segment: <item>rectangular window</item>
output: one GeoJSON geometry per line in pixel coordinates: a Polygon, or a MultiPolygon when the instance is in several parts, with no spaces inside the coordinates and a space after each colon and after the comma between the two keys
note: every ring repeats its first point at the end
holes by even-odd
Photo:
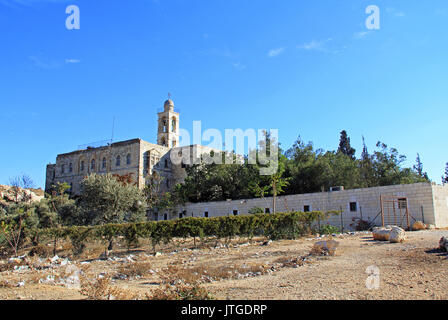
{"type": "Polygon", "coordinates": [[[350,202],[349,207],[350,205],[350,212],[357,212],[357,202],[350,202]]]}
{"type": "Polygon", "coordinates": [[[238,215],[238,210],[233,210],[233,215],[236,216],[238,215]]]}
{"type": "Polygon", "coordinates": [[[305,205],[304,208],[304,212],[310,212],[310,206],[309,205],[305,205]]]}
{"type": "Polygon", "coordinates": [[[164,215],[164,220],[168,220],[168,217],[166,213],[164,215]]]}
{"type": "Polygon", "coordinates": [[[406,209],[407,207],[407,199],[405,198],[398,198],[398,209],[406,209]]]}
{"type": "Polygon", "coordinates": [[[269,213],[268,214],[270,213],[270,208],[265,208],[265,213],[269,213]]]}
{"type": "Polygon", "coordinates": [[[208,212],[204,212],[204,217],[208,218],[209,217],[209,213],[208,212]]]}

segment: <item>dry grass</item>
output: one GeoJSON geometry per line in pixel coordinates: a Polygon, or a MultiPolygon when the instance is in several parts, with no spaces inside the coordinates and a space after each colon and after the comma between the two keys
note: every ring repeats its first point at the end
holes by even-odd
{"type": "Polygon", "coordinates": [[[337,248],[339,244],[337,241],[331,240],[327,240],[329,241],[320,241],[315,243],[312,248],[310,252],[310,255],[318,256],[327,255],[334,256],[337,248]]]}
{"type": "Polygon", "coordinates": [[[30,250],[28,254],[31,257],[37,256],[38,257],[46,258],[51,256],[53,252],[53,249],[47,246],[43,245],[37,245],[30,250]]]}
{"type": "Polygon", "coordinates": [[[95,281],[91,281],[84,279],[81,280],[81,288],[80,293],[85,296],[86,296],[88,300],[135,300],[140,298],[139,295],[129,290],[125,290],[111,285],[111,278],[106,276],[95,281]]]}
{"type": "Polygon", "coordinates": [[[149,274],[151,269],[151,264],[148,262],[135,262],[133,263],[128,263],[124,265],[123,265],[118,269],[118,273],[122,275],[124,275],[128,278],[134,278],[143,277],[149,274]]]}
{"type": "Polygon", "coordinates": [[[182,267],[178,261],[163,269],[159,275],[164,283],[172,283],[171,279],[180,279],[185,282],[189,283],[218,281],[228,279],[238,279],[242,277],[265,274],[269,268],[263,264],[241,265],[228,265],[230,264],[212,266],[203,264],[192,267],[182,267]]]}
{"type": "Polygon", "coordinates": [[[0,280],[0,288],[12,288],[15,286],[13,285],[9,282],[6,280],[0,280]]]}
{"type": "Polygon", "coordinates": [[[146,294],[146,299],[151,300],[213,300],[213,297],[203,288],[198,284],[193,284],[180,282],[173,285],[167,284],[163,287],[155,290],[150,294],[146,294]]]}

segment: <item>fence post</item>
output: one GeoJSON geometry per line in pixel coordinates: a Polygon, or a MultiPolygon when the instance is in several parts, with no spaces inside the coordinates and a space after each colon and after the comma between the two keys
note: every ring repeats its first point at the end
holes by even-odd
{"type": "Polygon", "coordinates": [[[422,220],[423,223],[425,223],[424,216],[424,209],[422,204],[421,208],[422,220]]]}
{"type": "Polygon", "coordinates": [[[341,220],[341,233],[345,232],[344,231],[343,218],[343,211],[341,206],[340,208],[341,214],[340,212],[341,220]]]}

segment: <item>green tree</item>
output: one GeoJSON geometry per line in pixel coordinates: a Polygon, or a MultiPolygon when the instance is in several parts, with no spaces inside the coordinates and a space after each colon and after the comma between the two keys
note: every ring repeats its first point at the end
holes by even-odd
{"type": "Polygon", "coordinates": [[[445,171],[445,175],[446,176],[442,177],[442,183],[448,183],[448,162],[446,164],[445,171]]]}
{"type": "Polygon", "coordinates": [[[423,167],[419,153],[417,153],[416,163],[413,167],[413,168],[418,175],[420,177],[424,179],[429,181],[429,180],[428,176],[426,172],[424,172],[423,167]]]}
{"type": "Polygon", "coordinates": [[[350,146],[350,139],[348,136],[347,132],[344,130],[340,132],[340,138],[338,152],[342,153],[348,156],[354,160],[355,158],[355,154],[356,150],[350,146]]]}
{"type": "Polygon", "coordinates": [[[84,179],[81,184],[81,197],[79,203],[85,217],[86,224],[104,224],[128,222],[138,222],[144,220],[146,211],[145,204],[145,198],[143,193],[136,185],[121,182],[115,177],[110,174],[103,175],[91,174],[84,179]]]}

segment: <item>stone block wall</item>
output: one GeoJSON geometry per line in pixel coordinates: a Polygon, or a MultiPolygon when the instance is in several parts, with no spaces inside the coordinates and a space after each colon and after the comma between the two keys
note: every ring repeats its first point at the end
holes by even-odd
{"type": "MultiPolygon", "coordinates": [[[[410,224],[418,220],[423,220],[428,224],[434,224],[438,227],[443,227],[448,220],[447,203],[448,192],[446,187],[437,188],[429,183],[418,183],[416,184],[388,186],[327,192],[282,196],[277,197],[276,206],[276,212],[297,211],[304,211],[306,206],[310,211],[321,211],[342,210],[342,215],[331,216],[325,221],[321,221],[321,225],[328,224],[336,226],[345,230],[353,230],[355,227],[353,219],[361,218],[368,221],[372,221],[377,225],[381,225],[381,210],[380,195],[388,196],[407,197],[410,217],[410,224]],[[433,190],[437,191],[437,211],[434,210],[433,190]],[[350,203],[357,204],[351,207],[350,203]]],[[[249,210],[254,207],[259,207],[266,211],[273,212],[272,196],[266,198],[200,203],[190,203],[178,208],[176,213],[167,214],[167,218],[178,218],[180,212],[185,212],[187,217],[211,217],[237,214],[238,215],[248,214],[249,210]]],[[[396,220],[394,217],[392,204],[385,206],[386,218],[385,224],[399,224],[403,226],[407,225],[404,207],[401,212],[395,203],[396,220]],[[387,208],[389,208],[390,218],[387,214],[387,208]]],[[[157,219],[163,219],[165,213],[161,213],[157,219]]]]}

